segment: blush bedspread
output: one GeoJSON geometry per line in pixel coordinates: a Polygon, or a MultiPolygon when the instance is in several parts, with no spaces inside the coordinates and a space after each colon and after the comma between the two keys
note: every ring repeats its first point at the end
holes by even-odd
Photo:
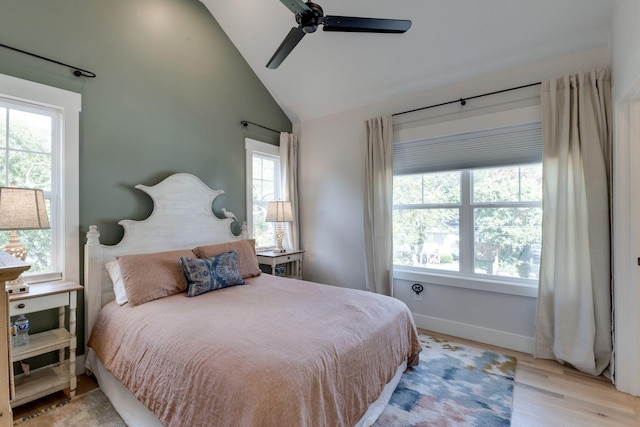
{"type": "Polygon", "coordinates": [[[311,426],[352,427],[361,418],[404,360],[411,366],[417,364],[420,347],[412,316],[405,304],[392,298],[371,293],[262,274],[247,280],[247,285],[231,287],[189,298],[184,293],[160,299],[135,307],[110,303],[103,308],[92,332],[89,343],[107,370],[117,378],[167,427],[198,426],[250,426],[299,427],[311,426]]]}

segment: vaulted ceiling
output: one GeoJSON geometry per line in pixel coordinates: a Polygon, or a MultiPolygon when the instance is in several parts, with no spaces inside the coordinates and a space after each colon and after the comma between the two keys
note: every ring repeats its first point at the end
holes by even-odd
{"type": "Polygon", "coordinates": [[[297,26],[294,14],[278,0],[202,0],[250,66],[293,122],[321,117],[397,96],[441,86],[507,68],[521,66],[544,59],[608,45],[613,0],[352,0],[347,2],[336,0],[317,0],[326,15],[356,16],[382,18],[411,19],[412,27],[404,34],[343,33],[319,31],[306,35],[278,69],[267,69],[266,64],[291,28],[297,26]]]}

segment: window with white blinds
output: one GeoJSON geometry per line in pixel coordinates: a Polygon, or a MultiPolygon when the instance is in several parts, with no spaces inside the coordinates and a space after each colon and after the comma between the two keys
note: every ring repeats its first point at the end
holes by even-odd
{"type": "Polygon", "coordinates": [[[398,143],[394,144],[394,175],[406,175],[456,170],[539,163],[542,161],[542,122],[533,122],[483,130],[398,143]]]}
{"type": "Polygon", "coordinates": [[[523,124],[512,125],[394,144],[393,225],[393,260],[395,266],[431,274],[454,274],[461,280],[473,280],[477,279],[535,285],[538,279],[541,242],[542,196],[542,129],[540,121],[523,124]]]}

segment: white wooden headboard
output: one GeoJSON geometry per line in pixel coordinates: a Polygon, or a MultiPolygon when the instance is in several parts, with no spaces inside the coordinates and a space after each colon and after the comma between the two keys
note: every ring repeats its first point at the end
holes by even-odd
{"type": "Polygon", "coordinates": [[[231,212],[221,209],[224,218],[217,218],[212,209],[212,204],[215,198],[225,192],[221,190],[213,190],[192,174],[179,173],[170,176],[154,186],[136,185],[135,188],[142,190],[150,196],[154,203],[154,209],[148,218],[140,221],[124,220],[118,222],[124,229],[124,236],[118,244],[110,246],[101,244],[99,239],[100,233],[95,225],[90,226],[86,236],[84,274],[85,328],[85,345],[102,306],[115,299],[111,281],[104,265],[109,261],[114,260],[116,256],[157,252],[178,249],[191,249],[197,246],[235,241],[248,238],[246,223],[242,222],[240,235],[234,235],[231,230],[232,223],[238,219],[231,212]]]}

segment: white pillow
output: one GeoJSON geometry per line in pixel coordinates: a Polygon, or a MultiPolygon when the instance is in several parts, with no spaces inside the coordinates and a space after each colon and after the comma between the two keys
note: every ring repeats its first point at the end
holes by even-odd
{"type": "Polygon", "coordinates": [[[105,268],[106,268],[109,274],[113,284],[113,288],[116,302],[120,305],[124,305],[128,302],[128,298],[126,292],[120,269],[118,262],[115,260],[109,262],[105,264],[105,268]]]}

